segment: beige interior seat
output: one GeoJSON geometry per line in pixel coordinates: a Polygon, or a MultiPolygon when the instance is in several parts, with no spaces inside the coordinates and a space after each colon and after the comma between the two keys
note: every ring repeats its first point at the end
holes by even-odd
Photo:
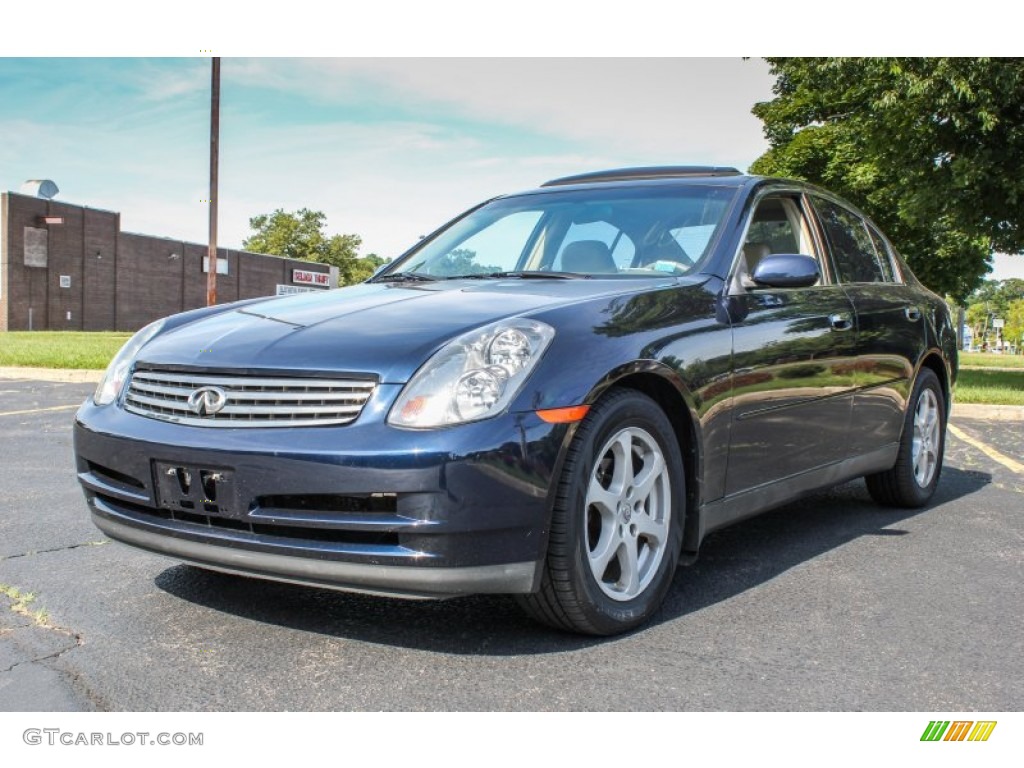
{"type": "Polygon", "coordinates": [[[565,247],[561,257],[562,269],[568,272],[574,272],[588,274],[615,273],[619,271],[615,263],[608,245],[600,241],[594,240],[579,240],[571,243],[565,247]]]}
{"type": "Polygon", "coordinates": [[[761,242],[748,242],[743,247],[743,251],[747,269],[747,274],[752,275],[760,261],[766,256],[771,254],[771,250],[768,244],[761,242]]]}

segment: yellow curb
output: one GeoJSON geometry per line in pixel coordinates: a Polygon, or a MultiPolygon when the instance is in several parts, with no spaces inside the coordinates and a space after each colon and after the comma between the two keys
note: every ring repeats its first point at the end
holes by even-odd
{"type": "Polygon", "coordinates": [[[998,463],[1018,474],[1024,474],[1024,465],[1008,457],[979,440],[975,439],[952,424],[948,424],[947,428],[956,437],[981,451],[998,463]]]}

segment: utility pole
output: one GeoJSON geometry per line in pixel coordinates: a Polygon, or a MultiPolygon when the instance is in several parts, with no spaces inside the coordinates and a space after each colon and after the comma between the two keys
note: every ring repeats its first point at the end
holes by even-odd
{"type": "Polygon", "coordinates": [[[217,304],[217,244],[218,190],[219,131],[220,91],[220,57],[212,57],[211,110],[210,157],[209,227],[207,290],[207,307],[217,304]]]}

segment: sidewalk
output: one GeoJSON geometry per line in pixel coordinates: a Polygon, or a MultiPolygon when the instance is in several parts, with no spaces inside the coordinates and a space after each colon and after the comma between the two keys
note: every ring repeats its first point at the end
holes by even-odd
{"type": "Polygon", "coordinates": [[[963,404],[954,401],[952,416],[953,421],[958,418],[994,421],[1024,421],[1024,406],[1007,405],[963,404]]]}

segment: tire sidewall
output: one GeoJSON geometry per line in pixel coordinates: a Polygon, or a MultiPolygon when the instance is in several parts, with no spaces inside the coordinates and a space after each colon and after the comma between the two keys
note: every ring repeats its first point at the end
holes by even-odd
{"type": "Polygon", "coordinates": [[[570,478],[566,508],[559,513],[566,515],[567,529],[572,542],[571,556],[573,561],[572,577],[575,593],[585,597],[583,607],[588,619],[601,632],[616,632],[642,624],[658,609],[671,585],[681,549],[685,511],[685,477],[680,449],[670,422],[656,403],[641,393],[630,393],[607,403],[606,407],[592,409],[574,439],[579,440],[579,459],[573,468],[574,476],[570,478]],[[588,484],[601,450],[612,435],[628,427],[638,427],[646,431],[657,443],[664,457],[669,476],[671,500],[668,543],[654,578],[641,594],[629,601],[615,601],[603,592],[590,568],[586,538],[586,516],[585,503],[588,484]]]}

